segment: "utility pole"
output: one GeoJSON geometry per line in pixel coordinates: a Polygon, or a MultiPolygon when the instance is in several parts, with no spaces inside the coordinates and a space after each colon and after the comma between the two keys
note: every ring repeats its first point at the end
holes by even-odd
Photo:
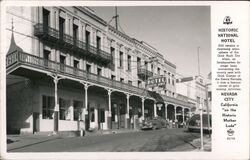
{"type": "Polygon", "coordinates": [[[200,64],[199,55],[199,51],[200,47],[197,48],[198,60],[198,76],[200,76],[200,64]]]}
{"type": "Polygon", "coordinates": [[[209,137],[211,137],[210,126],[210,114],[209,108],[209,104],[208,100],[209,102],[208,95],[208,85],[211,85],[211,83],[207,83],[209,84],[206,84],[206,100],[207,114],[208,127],[209,137]]]}
{"type": "Polygon", "coordinates": [[[201,100],[199,105],[200,115],[200,141],[201,145],[200,150],[203,150],[204,149],[203,140],[203,108],[201,100]]]}
{"type": "Polygon", "coordinates": [[[114,16],[115,20],[116,30],[118,30],[118,18],[119,16],[117,12],[117,6],[115,6],[115,18],[114,16]]]}

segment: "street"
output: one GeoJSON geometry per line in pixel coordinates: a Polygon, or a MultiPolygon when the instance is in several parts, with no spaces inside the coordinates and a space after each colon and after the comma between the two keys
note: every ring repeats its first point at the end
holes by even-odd
{"type": "Polygon", "coordinates": [[[34,143],[17,147],[14,147],[14,143],[8,144],[7,151],[10,152],[139,152],[162,151],[191,151],[196,149],[200,146],[196,142],[199,137],[199,133],[192,133],[188,132],[184,129],[164,129],[160,130],[153,130],[134,132],[114,134],[101,135],[80,137],[58,137],[60,136],[51,137],[48,139],[34,143]]]}

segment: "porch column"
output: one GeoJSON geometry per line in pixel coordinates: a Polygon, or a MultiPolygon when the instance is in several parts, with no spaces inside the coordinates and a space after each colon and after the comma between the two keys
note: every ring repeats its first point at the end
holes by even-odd
{"type": "Polygon", "coordinates": [[[154,117],[158,117],[157,116],[156,103],[156,102],[155,100],[154,103],[154,117]]]}
{"type": "Polygon", "coordinates": [[[167,111],[167,107],[168,103],[166,101],[165,103],[165,117],[166,121],[168,118],[167,111]]]}
{"type": "Polygon", "coordinates": [[[87,83],[83,82],[79,82],[84,85],[85,93],[85,108],[83,110],[82,117],[85,122],[85,126],[84,126],[86,131],[86,129],[88,129],[90,123],[88,122],[90,122],[89,119],[88,114],[89,116],[88,105],[88,89],[91,85],[87,83]]]}
{"type": "Polygon", "coordinates": [[[189,109],[189,118],[191,118],[191,109],[189,109]]]}
{"type": "Polygon", "coordinates": [[[130,95],[128,94],[126,94],[127,102],[126,112],[125,123],[125,128],[129,129],[127,128],[129,128],[129,123],[130,125],[129,120],[129,105],[130,107],[129,101],[130,95]]]}
{"type": "Polygon", "coordinates": [[[59,76],[56,74],[49,74],[47,75],[53,78],[53,80],[55,87],[55,100],[54,115],[54,134],[57,134],[58,133],[59,123],[59,111],[58,96],[58,90],[57,86],[59,81],[60,80],[65,78],[59,76]]]}
{"type": "MultiPolygon", "coordinates": [[[[94,118],[95,123],[95,127],[98,128],[98,109],[96,108],[94,108],[94,116],[95,120],[94,118]]],[[[96,107],[97,107],[97,106],[96,105],[96,107]]]]}
{"type": "Polygon", "coordinates": [[[108,121],[107,125],[108,123],[108,128],[111,129],[112,127],[112,123],[111,119],[112,115],[111,110],[111,96],[112,90],[108,89],[108,106],[109,110],[108,115],[108,119],[107,123],[108,121]]]}
{"type": "Polygon", "coordinates": [[[176,112],[176,108],[177,108],[175,104],[174,106],[174,118],[175,116],[174,120],[176,123],[177,119],[176,112]]]}
{"type": "Polygon", "coordinates": [[[184,110],[185,108],[183,106],[182,111],[183,121],[183,123],[185,119],[184,110]]]}
{"type": "Polygon", "coordinates": [[[70,120],[73,121],[74,121],[74,103],[73,99],[70,99],[70,105],[69,109],[70,113],[70,120]]]}
{"type": "Polygon", "coordinates": [[[144,107],[144,102],[145,100],[143,96],[142,98],[142,120],[146,119],[145,118],[144,107]]]}

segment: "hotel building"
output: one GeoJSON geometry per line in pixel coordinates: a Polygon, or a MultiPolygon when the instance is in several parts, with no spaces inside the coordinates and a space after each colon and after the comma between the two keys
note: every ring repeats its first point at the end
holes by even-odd
{"type": "Polygon", "coordinates": [[[114,129],[138,129],[140,121],[160,116],[165,119],[176,121],[178,114],[181,122],[189,116],[191,108],[195,106],[188,97],[176,93],[176,65],[168,61],[156,49],[145,42],[131,37],[118,30],[99,17],[89,7],[39,7],[7,7],[6,35],[8,40],[6,50],[7,98],[7,133],[28,133],[58,131],[71,131],[95,129],[101,130],[114,129]],[[163,78],[164,83],[160,85],[156,77],[163,78]],[[148,79],[155,84],[148,85],[148,79]]]}

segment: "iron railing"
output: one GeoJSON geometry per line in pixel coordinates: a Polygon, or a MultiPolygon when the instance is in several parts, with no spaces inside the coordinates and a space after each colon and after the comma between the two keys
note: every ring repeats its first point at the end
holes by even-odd
{"type": "MultiPolygon", "coordinates": [[[[29,54],[24,52],[18,51],[14,51],[6,56],[6,60],[7,72],[9,68],[15,64],[25,65],[30,66],[37,69],[40,69],[60,74],[67,77],[72,77],[77,79],[86,81],[101,85],[102,86],[123,91],[141,96],[147,97],[151,97],[152,98],[147,90],[124,83],[107,78],[96,74],[90,73],[84,70],[67,65],[63,64],[53,61],[45,59],[44,58],[29,54]]],[[[167,101],[183,105],[187,105],[187,102],[182,100],[182,99],[170,97],[165,95],[161,95],[165,101],[167,101]]]]}
{"type": "Polygon", "coordinates": [[[55,43],[56,45],[60,44],[65,43],[71,47],[67,47],[67,49],[73,49],[71,50],[77,49],[92,57],[103,60],[109,63],[111,60],[111,55],[101,49],[79,40],[71,36],[64,33],[60,33],[59,30],[57,30],[51,27],[43,25],[44,24],[39,23],[35,25],[34,26],[34,35],[40,38],[45,38],[50,37],[49,39],[51,43],[55,43]]]}
{"type": "Polygon", "coordinates": [[[145,89],[129,85],[129,84],[124,83],[107,78],[96,74],[90,73],[84,70],[79,69],[74,67],[63,64],[49,60],[23,52],[17,51],[16,51],[9,54],[7,55],[6,60],[7,69],[11,66],[16,63],[32,66],[32,67],[47,70],[53,72],[59,73],[65,76],[67,76],[77,78],[80,80],[82,80],[90,82],[108,87],[115,89],[118,89],[126,92],[133,93],[138,95],[145,96],[147,97],[148,95],[147,91],[145,89]]]}
{"type": "Polygon", "coordinates": [[[143,77],[143,76],[147,78],[153,76],[153,72],[150,71],[145,68],[138,68],[137,70],[137,74],[143,77]]]}

